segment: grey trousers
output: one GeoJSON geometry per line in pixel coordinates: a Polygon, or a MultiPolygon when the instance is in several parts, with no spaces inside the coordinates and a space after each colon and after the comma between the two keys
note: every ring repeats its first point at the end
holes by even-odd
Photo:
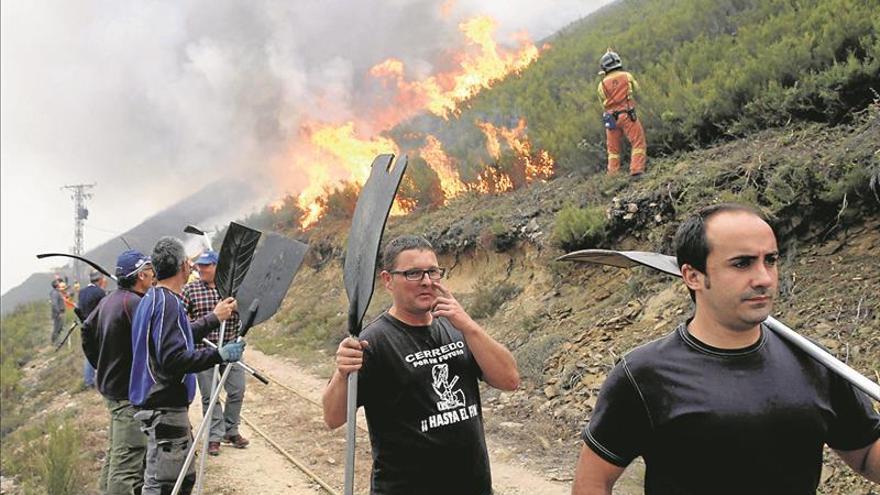
{"type": "Polygon", "coordinates": [[[110,425],[108,439],[108,449],[102,469],[100,481],[100,493],[104,495],[125,495],[140,494],[143,484],[144,468],[148,437],[142,432],[140,422],[135,419],[134,415],[137,410],[126,400],[119,401],[105,398],[105,402],[110,414],[110,425]]]}
{"type": "MultiPolygon", "coordinates": [[[[218,402],[214,407],[212,414],[211,426],[209,432],[209,442],[220,442],[224,436],[233,436],[239,434],[240,416],[245,390],[246,377],[244,370],[239,366],[233,364],[224,386],[226,397],[225,407],[218,402]]],[[[213,368],[197,373],[197,380],[201,396],[203,417],[209,406],[212,387],[213,368]]],[[[218,377],[223,373],[226,365],[221,365],[218,377]]]]}
{"type": "Polygon", "coordinates": [[[61,335],[63,328],[64,319],[64,315],[62,314],[57,316],[53,315],[53,328],[50,339],[51,339],[51,344],[56,344],[61,335]]]}
{"type": "MultiPolygon", "coordinates": [[[[162,410],[140,410],[133,416],[142,423],[142,429],[148,436],[146,462],[142,495],[167,495],[171,493],[193,441],[191,426],[186,407],[162,410]]],[[[189,495],[192,491],[196,479],[195,462],[191,462],[179,493],[183,495],[189,495]]]]}

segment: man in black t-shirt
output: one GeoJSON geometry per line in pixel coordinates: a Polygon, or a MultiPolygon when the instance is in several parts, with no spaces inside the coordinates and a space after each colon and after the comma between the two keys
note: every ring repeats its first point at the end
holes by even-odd
{"type": "Polygon", "coordinates": [[[702,209],[683,223],[674,238],[678,263],[696,307],[693,317],[667,336],[633,350],[622,358],[604,383],[591,418],[582,435],[585,444],[576,470],[573,495],[608,494],[627,465],[639,455],[646,461],[645,492],[649,494],[792,494],[815,493],[821,472],[823,445],[827,444],[856,471],[876,483],[880,478],[880,418],[865,395],[762,325],[772,309],[778,282],[778,248],[773,230],[759,213],[743,205],[721,204],[702,209]]]}
{"type": "Polygon", "coordinates": [[[471,319],[452,295],[440,282],[444,274],[430,243],[422,237],[401,236],[388,243],[382,255],[382,281],[392,297],[392,307],[364,328],[359,340],[349,337],[341,342],[336,354],[337,368],[323,395],[324,418],[329,427],[336,428],[346,423],[347,374],[359,370],[358,405],[364,406],[371,439],[373,462],[371,494],[439,494],[486,495],[492,492],[490,469],[484,434],[478,378],[501,390],[515,390],[520,383],[515,361],[510,351],[496,341],[471,319]]]}

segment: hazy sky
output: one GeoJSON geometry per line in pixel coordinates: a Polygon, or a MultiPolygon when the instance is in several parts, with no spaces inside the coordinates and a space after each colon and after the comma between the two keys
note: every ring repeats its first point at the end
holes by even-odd
{"type": "MultiPolygon", "coordinates": [[[[61,185],[96,182],[84,232],[86,250],[124,231],[220,176],[257,177],[277,162],[304,117],[338,121],[378,103],[360,91],[368,68],[389,57],[401,58],[415,74],[430,74],[448,51],[462,42],[457,23],[480,13],[498,19],[500,41],[512,42],[514,33],[525,29],[536,41],[609,1],[517,0],[443,2],[422,0],[193,0],[189,1],[5,0],[0,4],[0,74],[2,78],[0,165],[2,293],[24,280],[31,272],[49,270],[52,263],[35,260],[34,253],[69,250],[73,243],[73,203],[61,185]]],[[[277,195],[267,179],[262,180],[268,196],[277,195]]]]}

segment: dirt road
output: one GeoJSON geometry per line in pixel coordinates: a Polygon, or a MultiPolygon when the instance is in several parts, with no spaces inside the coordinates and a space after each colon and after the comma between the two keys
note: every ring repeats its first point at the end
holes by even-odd
{"type": "MultiPolygon", "coordinates": [[[[318,402],[325,382],[290,359],[266,355],[250,347],[245,356],[249,364],[263,371],[277,381],[267,386],[249,378],[243,417],[269,436],[284,450],[337,491],[341,493],[344,467],[344,428],[329,432],[322,419],[318,402]],[[301,397],[280,385],[285,385],[299,392],[301,397]]],[[[328,492],[297,468],[271,444],[256,433],[254,428],[243,422],[240,432],[252,441],[248,449],[238,450],[224,444],[220,456],[207,458],[204,493],[229,495],[238,494],[307,494],[328,492]]],[[[489,448],[495,492],[499,495],[561,495],[570,493],[570,482],[551,480],[539,473],[533,472],[491,436],[486,440],[489,448]]],[[[365,431],[366,424],[362,417],[358,424],[364,427],[358,434],[356,492],[369,493],[369,471],[371,466],[368,437],[365,431]]],[[[190,410],[194,427],[198,425],[201,411],[198,398],[190,410]]]]}

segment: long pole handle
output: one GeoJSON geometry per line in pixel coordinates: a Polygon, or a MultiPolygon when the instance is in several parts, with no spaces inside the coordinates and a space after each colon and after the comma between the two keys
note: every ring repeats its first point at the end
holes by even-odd
{"type": "MultiPolygon", "coordinates": [[[[210,439],[210,430],[213,425],[209,422],[208,432],[203,435],[202,446],[202,455],[199,462],[199,466],[197,474],[195,492],[197,495],[201,495],[203,487],[203,481],[206,462],[210,439]]],[[[219,388],[217,384],[219,376],[219,365],[214,365],[211,381],[211,397],[219,388]]],[[[217,346],[219,347],[223,342],[227,320],[221,321],[217,346]]],[[[205,413],[205,419],[212,418],[213,412],[210,408],[205,413]]]]}
{"type": "Polygon", "coordinates": [[[345,463],[344,486],[344,495],[354,495],[355,458],[357,410],[357,402],[358,372],[350,372],[347,378],[347,410],[346,433],[346,448],[345,463]]]}
{"type": "Polygon", "coordinates": [[[208,412],[200,423],[188,454],[177,479],[171,495],[178,495],[189,466],[192,462],[195,454],[197,443],[206,429],[206,425],[210,424],[210,414],[218,400],[220,391],[227,378],[232,367],[227,365],[219,382],[211,397],[210,403],[208,408],[208,412]]]}
{"type": "Polygon", "coordinates": [[[773,331],[799,348],[811,357],[861,390],[876,401],[880,402],[880,385],[873,382],[813,343],[774,318],[769,316],[764,323],[773,331]]]}
{"type": "MultiPolygon", "coordinates": [[[[233,364],[241,367],[244,371],[250,374],[255,378],[261,382],[267,385],[269,384],[269,379],[261,373],[243,361],[238,361],[233,364]]],[[[211,347],[217,349],[217,345],[204,338],[202,342],[211,347]]]]}

